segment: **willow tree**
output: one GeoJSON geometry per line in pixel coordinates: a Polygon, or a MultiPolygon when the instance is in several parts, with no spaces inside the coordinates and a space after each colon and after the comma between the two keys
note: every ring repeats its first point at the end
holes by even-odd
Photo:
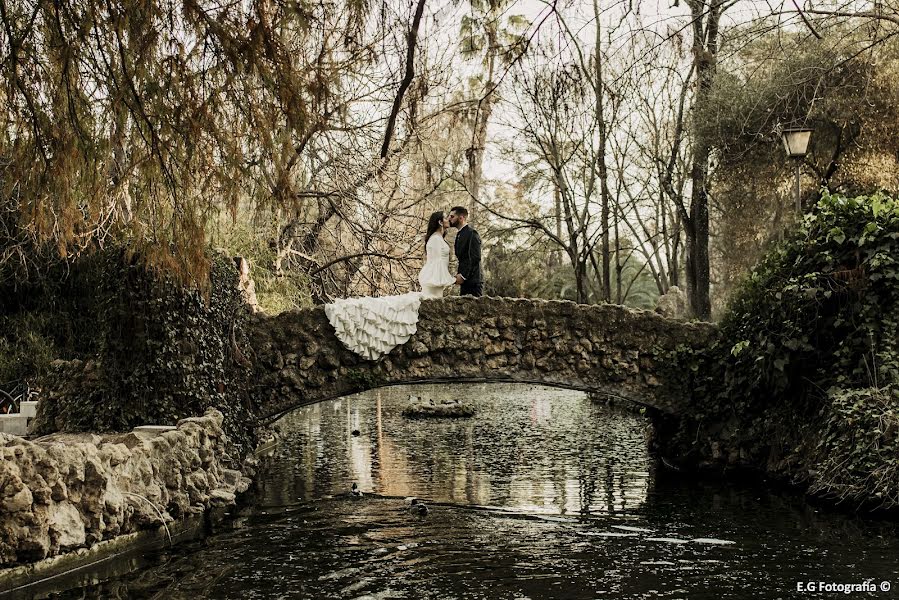
{"type": "MultiPolygon", "coordinates": [[[[389,109],[397,100],[404,111],[416,93],[398,94],[395,73],[407,66],[404,57],[416,50],[408,35],[415,12],[372,10],[366,2],[326,3],[286,0],[252,0],[232,6],[201,0],[176,3],[166,0],[110,2],[103,0],[0,0],[0,51],[3,55],[0,115],[0,267],[4,277],[28,278],[44,253],[67,257],[113,241],[126,243],[151,264],[200,280],[206,271],[206,225],[214,214],[237,211],[242,202],[281,211],[293,249],[297,239],[312,241],[334,213],[352,222],[358,184],[385,167],[382,144],[395,151],[383,124],[390,118],[401,131],[403,111],[389,109]]],[[[318,269],[328,260],[316,257],[308,269],[318,269]]]]}

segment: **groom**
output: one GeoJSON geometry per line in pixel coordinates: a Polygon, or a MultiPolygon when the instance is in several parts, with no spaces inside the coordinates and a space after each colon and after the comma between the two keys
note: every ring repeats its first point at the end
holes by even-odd
{"type": "Polygon", "coordinates": [[[456,276],[456,284],[461,286],[461,295],[471,295],[479,298],[483,293],[483,282],[481,266],[481,241],[478,233],[467,224],[468,212],[466,208],[459,206],[451,208],[449,216],[449,225],[458,229],[454,246],[455,254],[458,260],[458,272],[456,276]]]}

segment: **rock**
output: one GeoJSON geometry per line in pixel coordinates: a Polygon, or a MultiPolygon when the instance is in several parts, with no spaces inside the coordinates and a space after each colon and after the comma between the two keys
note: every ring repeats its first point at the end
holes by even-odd
{"type": "Polygon", "coordinates": [[[676,286],[671,286],[665,294],[659,297],[655,310],[655,312],[667,318],[674,319],[686,319],[688,315],[688,305],[685,293],[676,286]]]}
{"type": "MultiPolygon", "coordinates": [[[[225,467],[228,442],[221,428],[224,415],[212,409],[203,416],[181,420],[176,428],[158,435],[113,434],[105,436],[86,434],[55,434],[33,442],[0,434],[0,566],[38,560],[124,534],[173,521],[175,517],[202,512],[205,508],[234,504],[236,494],[247,490],[252,482],[240,472],[225,467]]],[[[251,460],[246,470],[252,471],[251,460]]]]}
{"type": "MultiPolygon", "coordinates": [[[[20,512],[31,508],[33,500],[32,492],[29,489],[22,487],[18,492],[11,496],[4,499],[2,506],[4,510],[10,513],[20,512]]],[[[20,481],[18,485],[22,485],[20,481]]]]}
{"type": "Polygon", "coordinates": [[[241,494],[247,491],[252,484],[252,480],[248,477],[242,476],[236,486],[234,491],[238,494],[241,494]]]}
{"type": "Polygon", "coordinates": [[[406,407],[402,412],[403,416],[410,418],[461,418],[474,416],[475,412],[473,408],[456,400],[444,400],[437,404],[433,400],[421,401],[410,395],[410,400],[415,399],[411,405],[406,407]]]}
{"type": "Polygon", "coordinates": [[[51,539],[55,540],[55,546],[60,549],[76,548],[84,544],[86,537],[85,525],[80,513],[76,507],[69,502],[51,503],[46,518],[51,539]]]}
{"type": "Polygon", "coordinates": [[[232,469],[222,469],[220,481],[222,485],[226,486],[227,488],[234,489],[238,486],[242,476],[240,472],[232,469]]]}
{"type": "Polygon", "coordinates": [[[223,489],[217,489],[212,491],[209,498],[212,506],[227,506],[235,503],[236,497],[234,493],[223,489]]]}

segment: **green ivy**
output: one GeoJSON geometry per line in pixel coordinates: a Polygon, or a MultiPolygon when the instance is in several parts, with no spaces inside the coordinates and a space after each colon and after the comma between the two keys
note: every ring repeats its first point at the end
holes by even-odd
{"type": "Polygon", "coordinates": [[[91,333],[95,354],[82,358],[94,360],[94,370],[86,376],[78,366],[50,376],[49,389],[60,390],[58,399],[44,407],[47,418],[38,420],[44,434],[58,428],[69,431],[125,431],[142,424],[173,424],[182,418],[201,415],[210,407],[216,407],[225,414],[225,430],[242,454],[253,448],[253,414],[246,405],[250,398],[247,388],[246,356],[237,357],[235,353],[249,352],[243,329],[247,311],[236,285],[237,271],[231,259],[222,255],[214,255],[208,281],[201,289],[184,287],[172,278],[149,271],[138,260],[128,260],[125,251],[114,250],[98,266],[102,274],[93,293],[96,314],[90,317],[97,329],[91,333]]]}
{"type": "MultiPolygon", "coordinates": [[[[757,440],[754,446],[745,449],[760,462],[774,443],[809,460],[840,457],[845,471],[839,478],[833,471],[818,471],[812,487],[848,498],[875,497],[875,492],[860,483],[886,460],[898,461],[899,445],[883,427],[876,447],[856,430],[895,415],[899,385],[899,201],[880,193],[852,198],[826,194],[797,228],[762,260],[735,294],[720,325],[720,341],[699,356],[681,351],[678,364],[692,367],[681,370],[694,392],[697,417],[685,426],[684,439],[700,437],[701,424],[737,420],[742,440],[757,440]],[[856,477],[860,485],[850,493],[846,481],[856,477]],[[853,398],[853,416],[847,417],[846,398],[853,398]],[[824,431],[830,440],[809,446],[807,440],[819,440],[824,431]]],[[[899,485],[893,478],[894,493],[899,485]]]]}

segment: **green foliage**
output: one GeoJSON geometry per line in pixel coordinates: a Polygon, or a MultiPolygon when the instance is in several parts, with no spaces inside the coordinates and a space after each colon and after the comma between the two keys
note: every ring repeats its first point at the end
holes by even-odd
{"type": "Polygon", "coordinates": [[[723,301],[794,219],[792,187],[796,163],[786,159],[779,133],[780,127],[807,126],[814,128],[808,155],[802,160],[802,202],[809,207],[817,201],[821,187],[850,196],[875,188],[898,192],[896,173],[899,148],[899,44],[890,39],[871,46],[869,33],[835,20],[820,24],[823,41],[797,32],[773,31],[755,23],[725,32],[716,78],[708,102],[696,119],[700,134],[716,147],[717,174],[713,183],[717,211],[712,221],[713,235],[712,258],[716,300],[723,301]]]}
{"type": "Polygon", "coordinates": [[[755,440],[755,445],[747,450],[761,461],[772,443],[787,448],[802,460],[827,465],[825,469],[812,469],[812,489],[857,500],[879,498],[891,506],[899,506],[896,472],[896,416],[899,404],[899,202],[882,194],[852,198],[825,194],[813,213],[806,215],[795,232],[767,255],[739,289],[721,323],[721,340],[702,356],[682,352],[678,365],[698,365],[696,369],[681,368],[696,396],[697,406],[692,437],[702,421],[722,423],[735,418],[740,424],[742,441],[755,440]]]}
{"type": "Polygon", "coordinates": [[[42,275],[30,283],[15,282],[11,277],[0,284],[0,387],[8,392],[24,385],[35,387],[41,378],[49,373],[51,361],[55,359],[78,359],[93,356],[99,349],[99,331],[103,330],[100,321],[106,306],[96,292],[102,284],[102,272],[108,259],[108,253],[98,253],[71,264],[57,259],[46,261],[40,271],[42,275]]]}
{"type": "Polygon", "coordinates": [[[100,284],[91,291],[96,312],[85,316],[97,326],[89,338],[95,350],[84,364],[74,363],[51,374],[46,386],[55,393],[53,399],[45,401],[37,423],[38,434],[60,429],[68,431],[124,431],[141,424],[173,424],[182,418],[201,415],[211,406],[225,413],[225,431],[243,453],[253,447],[250,413],[244,405],[247,395],[243,328],[247,311],[237,287],[237,272],[232,260],[224,255],[214,255],[205,293],[196,288],[183,287],[175,277],[166,277],[146,269],[138,259],[128,261],[121,249],[104,252],[95,262],[100,284]]]}
{"type": "Polygon", "coordinates": [[[826,195],[786,242],[774,249],[750,276],[734,297],[720,327],[728,350],[724,357],[730,391],[740,390],[747,401],[772,395],[800,396],[835,385],[851,387],[899,383],[899,358],[896,351],[899,323],[899,202],[877,193],[870,197],[849,198],[826,195]]]}
{"type": "Polygon", "coordinates": [[[356,369],[351,369],[346,373],[346,378],[354,390],[361,391],[365,391],[377,388],[381,385],[381,379],[370,370],[356,369]]]}
{"type": "MultiPolygon", "coordinates": [[[[519,243],[509,231],[492,235],[487,245],[483,263],[486,274],[485,292],[488,296],[577,300],[575,274],[570,262],[558,247],[545,240],[528,245],[519,243]]],[[[621,251],[623,305],[639,308],[649,309],[654,307],[659,295],[658,289],[649,271],[636,252],[621,251]]],[[[588,303],[602,303],[602,289],[592,269],[586,276],[588,303]]],[[[617,282],[614,264],[615,257],[613,252],[612,258],[611,285],[614,303],[617,282]]],[[[601,259],[597,256],[597,264],[601,259]]]]}
{"type": "Polygon", "coordinates": [[[57,357],[56,348],[52,335],[50,316],[46,313],[35,313],[27,312],[0,316],[0,389],[15,385],[19,382],[36,379],[46,374],[49,370],[50,362],[57,357]]]}
{"type": "Polygon", "coordinates": [[[273,267],[277,255],[267,241],[275,232],[267,232],[247,215],[241,214],[236,220],[221,224],[213,234],[213,246],[224,248],[227,254],[235,256],[243,256],[249,260],[251,267],[250,275],[254,282],[259,306],[270,316],[289,310],[307,307],[313,305],[308,276],[295,270],[287,269],[280,275],[276,274],[273,267]]]}
{"type": "Polygon", "coordinates": [[[812,491],[842,499],[866,498],[874,505],[895,507],[899,505],[899,413],[899,387],[891,390],[833,388],[828,391],[829,407],[816,450],[821,458],[818,477],[812,491]]]}

